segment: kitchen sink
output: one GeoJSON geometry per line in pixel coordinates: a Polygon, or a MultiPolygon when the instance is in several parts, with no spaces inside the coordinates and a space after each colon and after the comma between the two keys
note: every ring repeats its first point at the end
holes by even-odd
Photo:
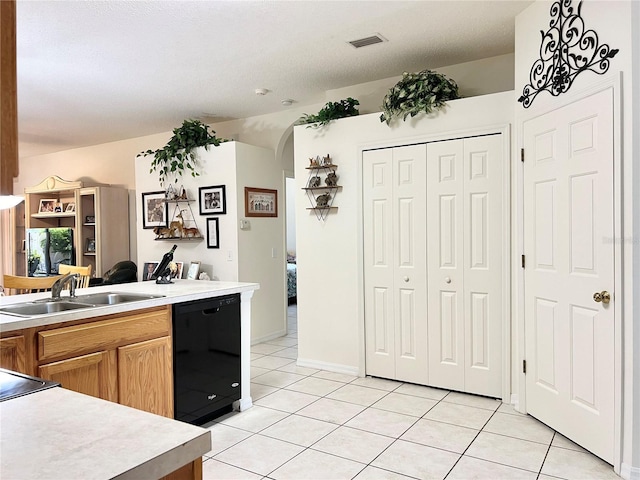
{"type": "Polygon", "coordinates": [[[95,308],[95,307],[140,301],[163,297],[163,295],[153,295],[119,292],[102,292],[100,293],[88,294],[75,297],[64,297],[60,300],[43,299],[25,303],[20,303],[0,308],[0,313],[26,317],[42,315],[73,310],[95,308]]]}
{"type": "Polygon", "coordinates": [[[87,304],[104,305],[111,305],[145,300],[163,297],[162,295],[152,295],[128,293],[108,292],[98,293],[78,296],[71,300],[87,304]]]}
{"type": "Polygon", "coordinates": [[[94,305],[77,302],[63,301],[53,301],[39,302],[34,302],[22,303],[0,308],[0,313],[11,314],[21,316],[30,316],[41,315],[79,309],[93,307],[94,305]]]}

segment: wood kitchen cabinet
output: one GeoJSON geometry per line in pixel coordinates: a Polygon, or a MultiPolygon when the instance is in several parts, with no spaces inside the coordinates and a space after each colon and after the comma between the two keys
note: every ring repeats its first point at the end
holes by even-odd
{"type": "Polygon", "coordinates": [[[162,306],[125,313],[13,332],[10,336],[0,339],[0,367],[58,382],[65,388],[167,417],[173,418],[173,386],[172,363],[171,306],[162,306]]]}
{"type": "Polygon", "coordinates": [[[169,336],[119,347],[117,351],[118,361],[118,373],[119,403],[142,410],[173,418],[172,356],[171,338],[169,336]]]}
{"type": "Polygon", "coordinates": [[[25,364],[26,353],[25,348],[25,335],[16,335],[0,339],[0,368],[3,368],[24,373],[26,367],[25,364]]]}
{"type": "Polygon", "coordinates": [[[113,351],[103,351],[39,366],[37,377],[59,382],[65,388],[81,393],[112,401],[118,402],[117,385],[115,366],[115,356],[113,351]]]}

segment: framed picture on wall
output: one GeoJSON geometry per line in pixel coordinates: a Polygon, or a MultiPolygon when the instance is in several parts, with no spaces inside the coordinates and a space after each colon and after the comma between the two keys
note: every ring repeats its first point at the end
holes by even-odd
{"type": "Polygon", "coordinates": [[[219,218],[207,218],[207,248],[220,248],[219,241],[219,218]]]}
{"type": "Polygon", "coordinates": [[[245,216],[250,217],[277,217],[277,211],[278,207],[277,202],[277,190],[266,189],[250,187],[245,187],[245,216]]]}
{"type": "Polygon", "coordinates": [[[226,214],[226,198],[225,185],[220,185],[216,186],[199,187],[199,201],[200,215],[222,214],[226,214]]]}
{"type": "Polygon", "coordinates": [[[158,191],[156,192],[152,192],[142,193],[142,203],[143,225],[143,229],[151,229],[158,226],[165,227],[167,226],[167,204],[165,200],[165,191],[158,191]]]}

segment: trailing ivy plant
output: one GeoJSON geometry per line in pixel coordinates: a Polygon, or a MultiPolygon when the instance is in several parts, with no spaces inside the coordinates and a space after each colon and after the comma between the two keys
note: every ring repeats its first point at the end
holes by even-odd
{"type": "Polygon", "coordinates": [[[309,124],[306,128],[320,128],[330,123],[331,121],[336,119],[359,115],[359,111],[355,106],[359,105],[359,101],[350,97],[347,98],[338,102],[329,102],[315,115],[304,114],[304,116],[299,119],[298,124],[309,124]]]}
{"type": "Polygon", "coordinates": [[[141,151],[137,156],[153,155],[150,172],[158,171],[160,184],[162,186],[169,175],[176,175],[175,183],[186,170],[190,170],[193,177],[200,175],[196,170],[197,161],[194,150],[198,147],[218,146],[226,140],[215,136],[215,131],[210,131],[209,126],[198,120],[184,120],[181,126],[173,130],[173,135],[166,145],[162,149],[141,151]]]}
{"type": "Polygon", "coordinates": [[[402,79],[393,87],[389,91],[385,97],[381,108],[383,112],[379,121],[389,124],[394,117],[405,119],[409,116],[413,117],[422,112],[429,113],[443,107],[447,100],[453,100],[459,98],[458,87],[456,83],[444,75],[428,70],[424,70],[417,73],[403,73],[402,79]]]}

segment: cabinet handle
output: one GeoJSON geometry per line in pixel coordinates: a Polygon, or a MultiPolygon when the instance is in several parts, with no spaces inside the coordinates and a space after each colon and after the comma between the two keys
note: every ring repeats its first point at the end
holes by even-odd
{"type": "Polygon", "coordinates": [[[452,280],[451,279],[450,277],[446,277],[445,279],[445,283],[450,284],[452,280]]]}
{"type": "Polygon", "coordinates": [[[405,276],[403,280],[405,281],[403,282],[409,282],[409,280],[410,280],[408,276],[405,276]]]}

